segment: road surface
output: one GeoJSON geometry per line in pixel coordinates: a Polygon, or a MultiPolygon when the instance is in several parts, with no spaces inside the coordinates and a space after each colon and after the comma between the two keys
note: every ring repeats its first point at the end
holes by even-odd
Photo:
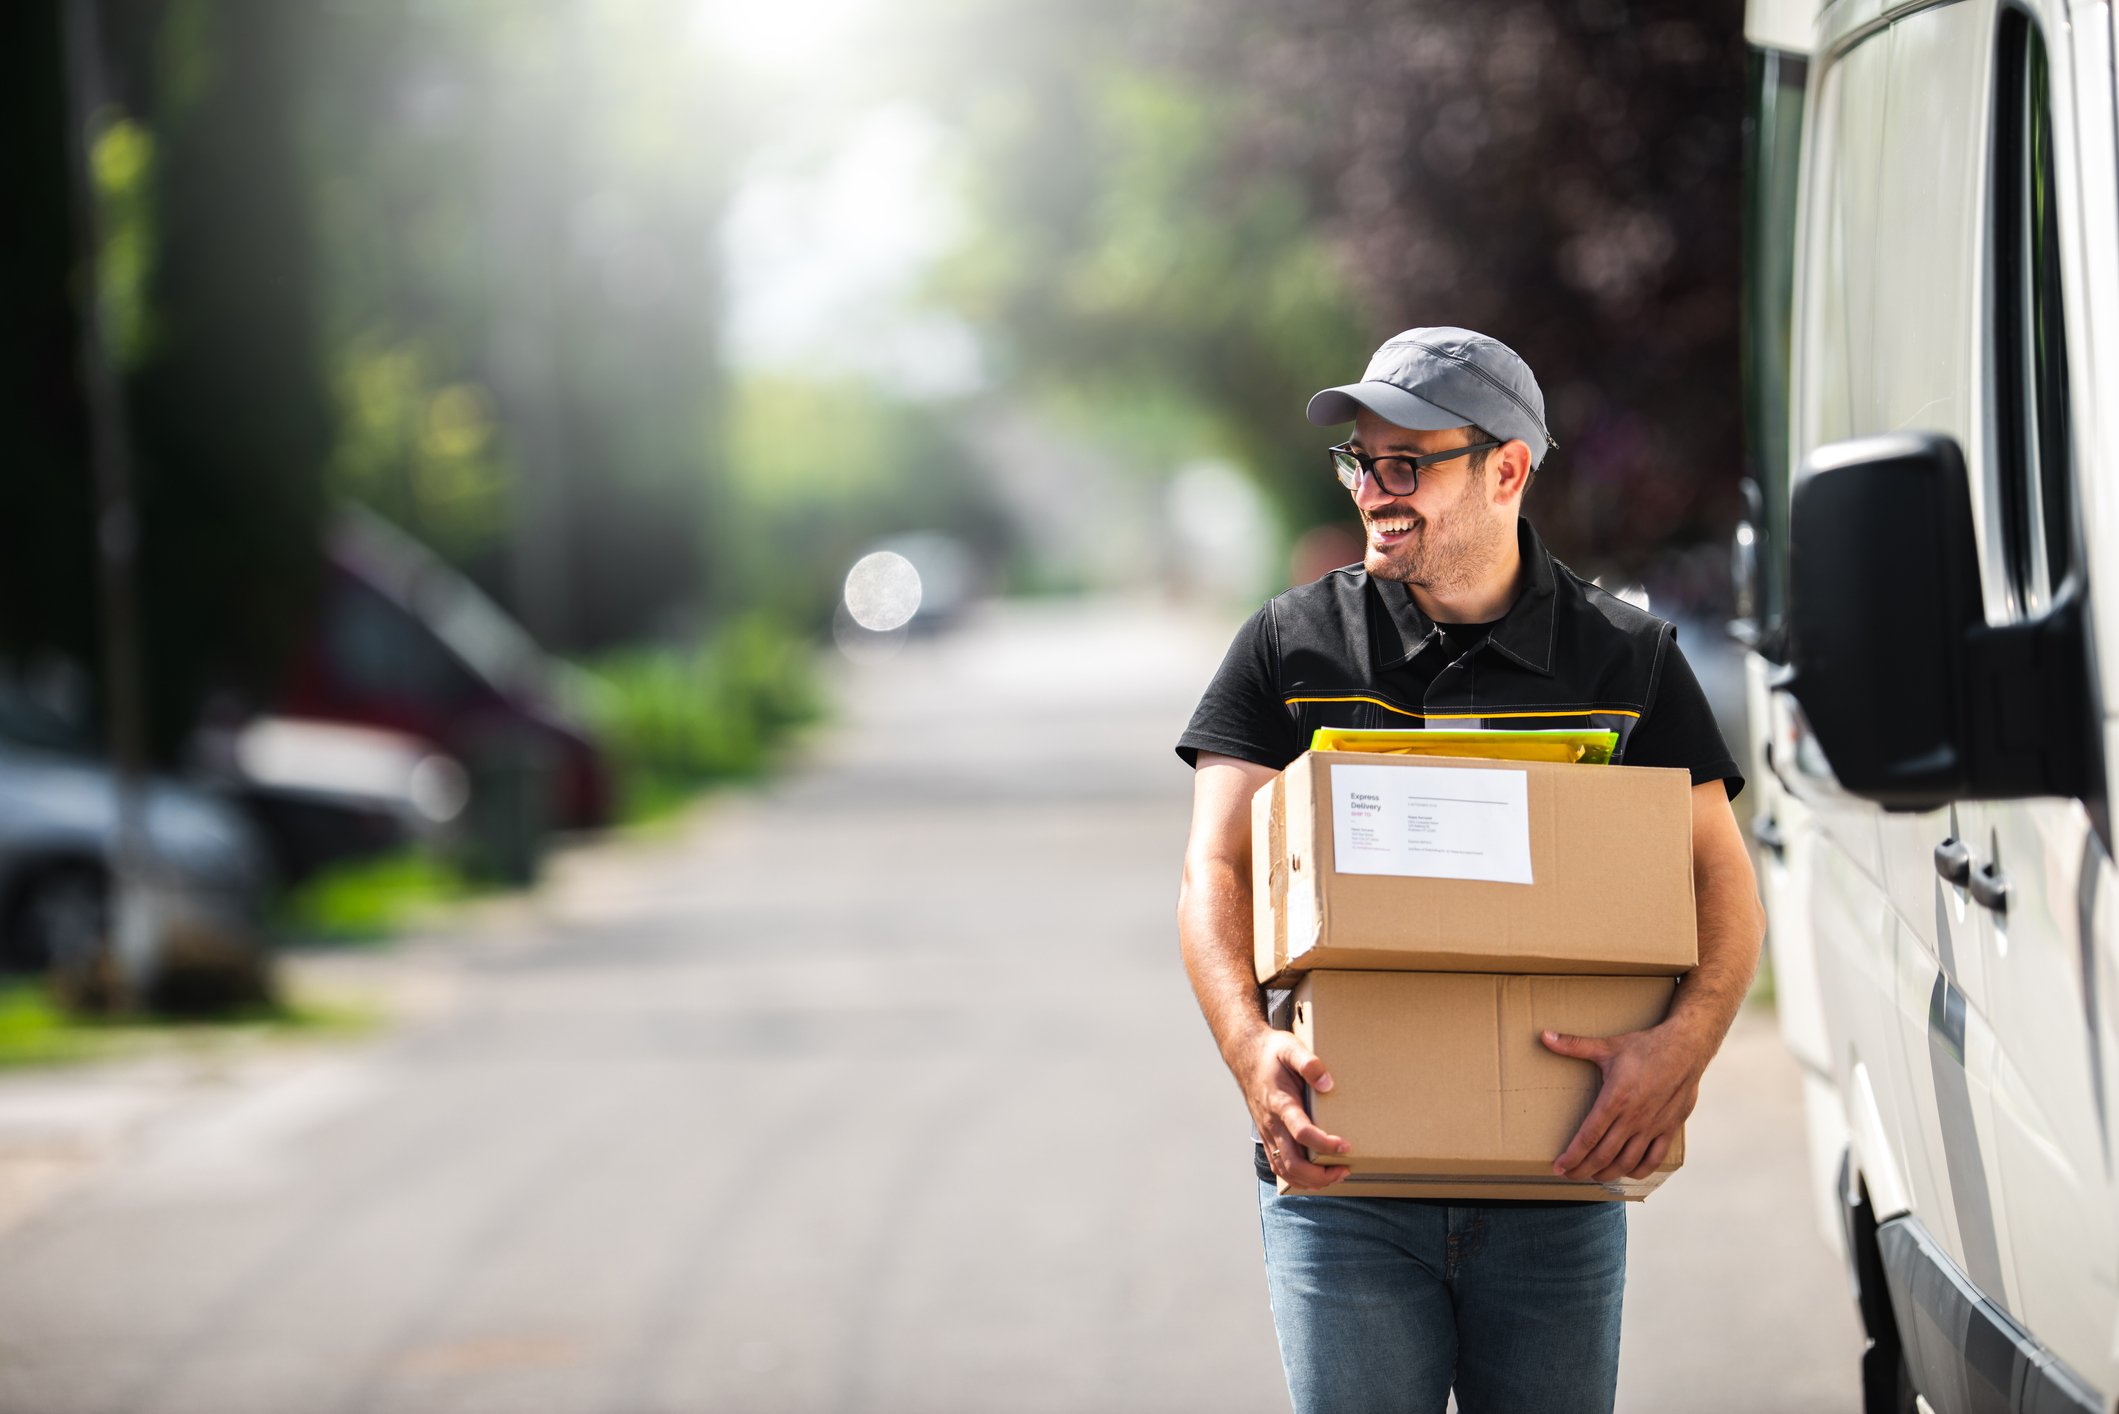
{"type": "MultiPolygon", "coordinates": [[[[345,963],[418,983],[418,1018],[382,1041],[245,1065],[110,1133],[63,1185],[39,1178],[0,1239],[0,1411],[43,1414],[378,1414],[382,1411],[1284,1411],[1262,1273],[1243,1113],[1184,988],[1171,921],[1189,781],[1169,746],[1219,650],[1221,629],[1131,605],[1012,607],[845,678],[843,719],[778,786],[714,803],[676,832],[573,856],[545,890],[387,958],[345,963]]],[[[1709,1081],[1683,1173],[1636,1211],[1622,1410],[1852,1411],[1856,1333],[1836,1259],[1813,1234],[1793,1070],[1764,1015],[1748,1015],[1709,1081]]],[[[125,1115],[123,1084],[90,1076],[0,1083],[0,1179],[9,1106],[125,1115]]]]}

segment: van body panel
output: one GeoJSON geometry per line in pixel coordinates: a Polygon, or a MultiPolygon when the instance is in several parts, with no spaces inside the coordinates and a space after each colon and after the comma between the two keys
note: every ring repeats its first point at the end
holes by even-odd
{"type": "Polygon", "coordinates": [[[1842,87],[1834,230],[1838,246],[1833,259],[1838,286],[1836,301],[1840,331],[1837,340],[1827,335],[1828,361],[1839,362],[1833,379],[1843,403],[1816,428],[1817,441],[1799,444],[1805,447],[1858,436],[1876,429],[1875,416],[1880,403],[1875,320],[1884,247],[1879,225],[1886,173],[1883,146],[1894,34],[1887,30],[1873,35],[1843,57],[1837,67],[1842,87]]]}
{"type": "MultiPolygon", "coordinates": [[[[2079,391],[2070,408],[2075,459],[2074,493],[2090,611],[2092,674],[2105,714],[2102,735],[2107,772],[2119,757],[2119,651],[2119,576],[2108,567],[2119,541],[2119,495],[2112,494],[2110,468],[2119,466],[2119,246],[2119,133],[2115,133],[2114,45],[2110,4],[2077,4],[2067,25],[2048,25],[2057,52],[2064,45],[2074,62],[2054,62],[2055,99],[2075,120],[2056,124],[2056,149],[2066,175],[2058,184],[2063,228],[2078,234],[2061,249],[2068,322],[2070,372],[2079,391]]],[[[2072,879],[2077,904],[2075,999],[2084,1011],[2085,1081],[2097,1114],[2105,1215],[2119,1203],[2113,1176],[2119,1162],[2110,1107],[2119,1090],[2119,1057],[2114,1053],[2119,971],[2109,826],[2099,851],[2083,850],[2072,879]]],[[[2119,1388],[2119,1294],[2106,1289],[2087,1320],[2103,1319],[2102,1365],[2084,1370],[2108,1390],[2119,1388]]],[[[2025,976],[2019,1006],[2029,1011],[2038,1000],[2025,976]]],[[[2020,855],[2022,845],[2005,839],[2000,847],[2020,855]]]]}
{"type": "MultiPolygon", "coordinates": [[[[1877,1085],[1866,1063],[1852,1056],[1845,1066],[1844,1108],[1852,1167],[1867,1191],[1873,1213],[1879,1220],[1912,1212],[1911,1194],[1899,1161],[1906,1148],[1883,1116],[1877,1085]]],[[[1843,1194],[1836,1184],[1831,1198],[1836,1208],[1843,1194]]]]}
{"type": "MultiPolygon", "coordinates": [[[[1903,19],[1868,45],[1888,43],[1887,112],[1877,156],[1881,185],[1864,242],[1875,258],[1868,334],[1870,395],[1857,405],[1855,435],[1905,430],[1947,433],[1958,442],[1972,487],[1987,487],[1987,402],[1979,374],[1985,331],[1986,283],[1961,274],[1985,269],[1988,170],[1986,134],[1990,124],[1996,5],[1993,0],[1964,0],[1903,19]]],[[[2004,574],[1983,563],[1982,589],[1990,622],[2005,612],[2004,574]]],[[[1973,529],[1984,545],[1999,514],[1992,491],[1973,496],[1973,529]]]]}
{"type": "Polygon", "coordinates": [[[2031,1414],[2097,1414],[2108,1402],[1988,1298],[1951,1261],[1916,1218],[1904,1217],[1881,1224],[1876,1234],[1882,1271],[1910,1370],[1922,1396],[1921,1406],[1941,1414],[1977,1414],[2005,1410],[2031,1414]]]}
{"type": "Polygon", "coordinates": [[[1869,116],[1865,108],[1850,130],[1846,102],[1850,72],[1860,82],[1883,63],[1882,56],[1856,49],[1838,63],[1813,69],[1803,159],[1794,296],[1791,449],[1801,449],[1850,437],[1854,426],[1849,351],[1851,313],[1848,308],[1850,241],[1843,224],[1844,169],[1849,145],[1872,145],[1881,128],[1865,133],[1860,120],[1869,116]]]}
{"type": "Polygon", "coordinates": [[[1902,1108],[1922,1162],[1909,1167],[1914,1186],[1914,1208],[1940,1246],[2002,1309],[2011,1310],[2004,1211],[1999,1201],[1991,1091],[1996,1047],[1992,1028],[1902,925],[1895,988],[1902,1066],[1895,1078],[1904,1087],[1902,1108]]]}
{"type": "Polygon", "coordinates": [[[1947,882],[1937,873],[1935,848],[1947,839],[1965,839],[1967,807],[1955,806],[1942,811],[1876,815],[1883,855],[1882,883],[1894,914],[1914,938],[1934,969],[1946,971],[1975,1009],[1983,1008],[1985,991],[1983,962],[1974,935],[1978,922],[1966,885],[1947,882]]]}
{"type": "Polygon", "coordinates": [[[1884,0],[1833,0],[1821,11],[1816,27],[1816,53],[1828,55],[1839,50],[1881,19],[1885,8],[1884,0]]]}
{"type": "MultiPolygon", "coordinates": [[[[1900,1302],[1932,1408],[1964,1407],[2001,1331],[2014,1343],[2009,1407],[2109,1407],[2119,1375],[2119,917],[2110,796],[2100,783],[2086,799],[1960,801],[1944,809],[1892,815],[1842,790],[1791,697],[1773,690],[1775,638],[1758,631],[1746,681],[1762,824],[1758,864],[1785,1040],[1802,1064],[1819,1215],[1836,1214],[1857,1189],[1835,1179],[1841,1153],[1892,1238],[1905,1281],[1973,1322],[1900,1302]],[[2024,1383],[2041,1370],[2061,1372],[2043,1396],[2024,1383]]],[[[2068,592],[2085,596],[2090,657],[2084,720],[2119,763],[2119,504],[2108,467],[2119,467],[2119,122],[2111,5],[2043,0],[1837,0],[1804,16],[1801,3],[1753,0],[1746,22],[1753,43],[1812,55],[1803,105],[1786,386],[1787,462],[1759,472],[1774,526],[1806,456],[1825,445],[1898,430],[1945,434],[1965,456],[1985,618],[1997,626],[2041,614],[2068,592]]]]}
{"type": "Polygon", "coordinates": [[[1833,1039],[1834,1071],[1844,1077],[1860,1066],[1874,1073],[1873,1124],[1866,1124],[1850,1111],[1849,1125],[1864,1141],[1866,1162],[1879,1141],[1886,1147],[1901,1181],[1888,1208],[1879,1197],[1879,1214],[1927,1208],[1937,1187],[1928,1177],[1925,1144],[1910,1110],[1902,1042],[1896,1012],[1899,933],[1872,879],[1824,835],[1814,836],[1807,910],[1807,929],[1821,941],[1816,960],[1826,1028],[1833,1039]]]}
{"type": "MultiPolygon", "coordinates": [[[[2067,93],[2076,121],[2059,125],[2063,158],[2076,180],[2061,182],[2062,218],[2081,238],[2061,251],[2069,318],[2070,369],[2080,393],[2072,409],[2077,466],[2074,489],[2080,521],[2079,534],[2090,558],[2105,557],[2102,574],[2094,564],[2087,578],[2096,676],[2107,715],[2119,705],[2119,577],[2109,570],[2112,547],[2119,547],[2119,488],[2114,488],[2111,468],[2119,468],[2119,257],[2119,136],[2114,127],[2119,99],[2115,99],[2113,17],[2110,4],[2077,4],[2068,26],[2048,26],[2048,33],[2064,34],[2075,62],[2054,65],[2056,90],[2067,93]]],[[[2105,761],[2119,761],[2119,721],[2107,716],[2105,761]]]]}
{"type": "Polygon", "coordinates": [[[1989,811],[1989,850],[2009,874],[2015,901],[2004,915],[1980,910],[1993,976],[1991,1011],[1995,1032],[2004,1042],[1994,1074],[1995,1147],[2000,1169],[1997,1189],[2010,1237],[2015,1287],[2022,1295],[2008,1307],[2082,1374],[2103,1388],[2115,1388],[2107,1324],[2119,1306],[2119,1192],[2113,1184],[2103,1058],[2105,1027],[2094,991],[2095,895],[2111,886],[2109,863],[2081,805],[2034,800],[1989,811]]]}
{"type": "Polygon", "coordinates": [[[1807,56],[1813,49],[1817,18],[1822,0],[1752,0],[1745,17],[1745,39],[1754,47],[1807,56]]]}
{"type": "Polygon", "coordinates": [[[1806,839],[1811,831],[1806,810],[1785,796],[1774,815],[1784,836],[1794,837],[1784,856],[1765,856],[1758,866],[1761,897],[1769,911],[1779,908],[1778,919],[1769,925],[1767,942],[1772,968],[1775,1005],[1783,1042],[1808,1070],[1829,1078],[1834,1072],[1830,1034],[1826,1024],[1824,990],[1819,976],[1810,920],[1799,907],[1799,901],[1810,896],[1814,849],[1806,839]]]}

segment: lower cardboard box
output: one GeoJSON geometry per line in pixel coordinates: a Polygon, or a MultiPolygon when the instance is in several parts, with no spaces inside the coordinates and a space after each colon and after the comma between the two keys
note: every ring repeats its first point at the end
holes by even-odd
{"type": "Polygon", "coordinates": [[[1676,986],[1670,977],[1534,976],[1452,973],[1316,971],[1304,975],[1293,995],[1292,1031],[1332,1072],[1333,1090],[1308,1094],[1310,1112],[1320,1127],[1352,1144],[1349,1155],[1311,1153],[1313,1163],[1349,1166],[1350,1177],[1324,1190],[1335,1196],[1501,1199],[1638,1200],[1654,1189],[1684,1161],[1682,1132],[1649,1177],[1602,1183],[1561,1179],[1551,1167],[1590,1110],[1602,1081],[1593,1063],[1554,1054],[1539,1039],[1545,1029],[1594,1037],[1651,1028],[1666,1015],[1676,986]]]}

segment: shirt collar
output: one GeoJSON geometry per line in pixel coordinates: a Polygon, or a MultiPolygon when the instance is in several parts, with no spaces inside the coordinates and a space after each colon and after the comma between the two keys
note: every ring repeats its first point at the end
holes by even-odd
{"type": "MultiPolygon", "coordinates": [[[[1487,640],[1493,648],[1524,667],[1551,677],[1555,618],[1555,577],[1551,558],[1526,517],[1516,522],[1519,553],[1527,573],[1525,585],[1487,640]]],[[[1380,669],[1402,666],[1441,637],[1436,625],[1420,609],[1405,584],[1371,577],[1370,581],[1396,632],[1376,636],[1375,649],[1380,669]]]]}

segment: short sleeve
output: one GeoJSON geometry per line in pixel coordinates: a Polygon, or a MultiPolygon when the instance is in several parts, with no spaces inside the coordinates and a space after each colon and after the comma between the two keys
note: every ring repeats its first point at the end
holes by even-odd
{"type": "Polygon", "coordinates": [[[1242,626],[1205,691],[1175,749],[1186,764],[1195,767],[1201,751],[1223,754],[1281,770],[1299,754],[1293,724],[1278,691],[1277,649],[1270,601],[1242,626]]]}
{"type": "Polygon", "coordinates": [[[1744,778],[1730,751],[1699,682],[1676,641],[1674,629],[1669,629],[1654,691],[1642,717],[1628,738],[1622,759],[1625,765],[1688,768],[1695,786],[1710,780],[1722,780],[1731,799],[1743,789],[1744,778]]]}

